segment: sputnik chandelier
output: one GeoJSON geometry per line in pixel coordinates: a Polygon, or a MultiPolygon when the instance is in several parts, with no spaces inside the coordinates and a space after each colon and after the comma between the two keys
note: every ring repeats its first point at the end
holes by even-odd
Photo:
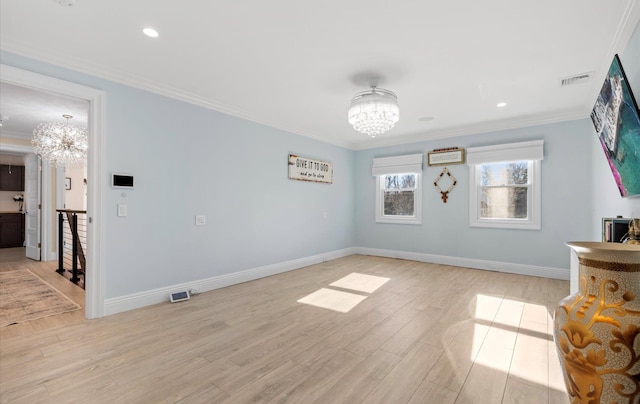
{"type": "Polygon", "coordinates": [[[391,91],[372,86],[370,90],[365,91],[358,93],[353,97],[348,113],[348,121],[353,126],[356,131],[369,135],[373,138],[377,135],[384,133],[393,128],[399,119],[399,107],[397,101],[397,96],[391,91]]]}
{"type": "Polygon", "coordinates": [[[66,122],[46,122],[40,123],[33,133],[32,143],[37,154],[46,162],[59,167],[74,168],[80,168],[85,166],[87,159],[88,139],[86,129],[70,124],[69,120],[74,117],[66,114],[62,115],[66,120],[66,122]]]}

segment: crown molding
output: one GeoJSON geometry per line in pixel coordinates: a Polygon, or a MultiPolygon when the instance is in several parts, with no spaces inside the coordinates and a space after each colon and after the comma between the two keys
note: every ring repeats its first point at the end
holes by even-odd
{"type": "Polygon", "coordinates": [[[89,75],[192,104],[252,122],[351,150],[363,150],[439,139],[544,124],[582,118],[588,115],[585,111],[535,116],[530,116],[504,121],[497,121],[467,125],[453,128],[437,129],[415,135],[385,138],[381,136],[374,140],[366,139],[356,142],[343,141],[339,142],[333,141],[304,129],[283,125],[278,122],[255,119],[246,112],[214,100],[209,100],[197,95],[186,92],[173,87],[151,81],[145,78],[112,70],[108,70],[81,60],[70,58],[63,58],[47,52],[40,52],[26,46],[22,46],[11,41],[3,40],[2,50],[89,75]]]}
{"type": "Polygon", "coordinates": [[[5,154],[21,155],[30,153],[34,153],[33,147],[23,145],[7,143],[0,141],[0,153],[5,154]]]}
{"type": "MultiPolygon", "coordinates": [[[[620,23],[613,38],[609,49],[609,53],[612,59],[614,54],[621,52],[627,45],[636,28],[640,23],[640,0],[630,0],[627,4],[627,6],[620,21],[620,23]]],[[[606,60],[603,66],[607,72],[611,61],[610,60],[606,60]]]]}
{"type": "Polygon", "coordinates": [[[11,132],[3,131],[1,137],[4,138],[8,138],[26,140],[31,140],[31,135],[33,134],[29,133],[11,132]]]}
{"type": "Polygon", "coordinates": [[[273,121],[257,119],[245,111],[216,100],[211,100],[164,84],[149,80],[144,77],[134,75],[113,69],[107,69],[80,59],[67,57],[63,58],[52,53],[40,51],[14,41],[3,38],[1,50],[32,59],[121,84],[195,105],[280,130],[344,148],[349,148],[349,142],[333,141],[300,128],[292,127],[273,121]]]}
{"type": "Polygon", "coordinates": [[[78,59],[64,58],[45,52],[39,52],[26,46],[22,47],[11,41],[3,40],[2,50],[8,52],[107,80],[174,99],[240,118],[252,122],[298,135],[329,144],[355,151],[462,136],[523,127],[553,123],[584,118],[588,116],[587,108],[578,111],[574,111],[522,117],[509,120],[479,123],[456,127],[432,130],[418,134],[400,137],[386,137],[380,136],[375,139],[366,139],[356,142],[339,142],[333,141],[300,128],[290,127],[277,122],[255,119],[246,112],[214,100],[209,100],[197,95],[186,92],[173,87],[151,81],[145,78],[111,70],[107,70],[78,59]]]}
{"type": "Polygon", "coordinates": [[[582,109],[541,115],[526,116],[508,120],[485,122],[466,125],[452,128],[436,129],[414,135],[394,138],[379,138],[351,144],[350,148],[354,150],[364,150],[390,146],[422,142],[492,132],[516,129],[525,127],[543,125],[587,118],[589,112],[582,109]]]}
{"type": "Polygon", "coordinates": [[[585,108],[591,109],[601,89],[601,84],[604,80],[609,70],[614,55],[622,52],[629,42],[636,28],[640,30],[640,0],[630,0],[625,10],[611,42],[608,53],[609,57],[604,60],[594,76],[594,78],[599,79],[600,85],[594,86],[591,91],[592,95],[590,99],[592,103],[585,102],[585,108]]]}

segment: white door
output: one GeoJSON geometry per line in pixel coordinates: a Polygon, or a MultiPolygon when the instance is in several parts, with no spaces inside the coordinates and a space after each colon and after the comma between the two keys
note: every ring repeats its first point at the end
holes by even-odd
{"type": "Polygon", "coordinates": [[[39,261],[41,259],[40,238],[40,218],[41,212],[40,205],[41,201],[40,188],[41,179],[40,160],[35,154],[27,154],[24,159],[25,165],[25,201],[24,205],[25,213],[25,234],[26,256],[31,259],[39,261]]]}

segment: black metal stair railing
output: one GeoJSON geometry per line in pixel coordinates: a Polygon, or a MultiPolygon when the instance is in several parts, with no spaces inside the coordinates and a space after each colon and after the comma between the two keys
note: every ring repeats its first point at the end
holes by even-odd
{"type": "Polygon", "coordinates": [[[58,269],[55,271],[62,275],[71,274],[70,281],[83,287],[84,289],[84,277],[86,270],[86,260],[85,256],[86,248],[86,240],[87,222],[86,211],[74,210],[57,210],[58,214],[58,269]]]}

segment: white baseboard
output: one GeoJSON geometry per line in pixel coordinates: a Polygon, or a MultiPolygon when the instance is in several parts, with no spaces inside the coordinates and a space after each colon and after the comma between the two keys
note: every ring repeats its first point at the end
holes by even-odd
{"type": "Polygon", "coordinates": [[[284,262],[213,277],[151,290],[133,294],[106,299],[104,303],[104,316],[169,301],[169,294],[173,292],[194,289],[201,293],[261,278],[289,271],[343,257],[355,254],[355,248],[349,248],[284,262]]]}
{"type": "Polygon", "coordinates": [[[398,258],[416,261],[463,267],[509,273],[532,276],[564,280],[569,280],[570,276],[570,269],[554,268],[520,264],[501,262],[467,258],[455,257],[421,253],[360,247],[355,247],[355,254],[369,255],[393,258],[398,258]]]}
{"type": "Polygon", "coordinates": [[[411,252],[360,247],[354,247],[251,269],[238,272],[170,286],[118,297],[106,299],[104,303],[104,316],[169,301],[169,294],[173,292],[195,289],[200,293],[266,277],[335,259],[355,254],[369,255],[401,259],[502,272],[564,280],[569,280],[570,269],[562,269],[475,259],[411,252]]]}

